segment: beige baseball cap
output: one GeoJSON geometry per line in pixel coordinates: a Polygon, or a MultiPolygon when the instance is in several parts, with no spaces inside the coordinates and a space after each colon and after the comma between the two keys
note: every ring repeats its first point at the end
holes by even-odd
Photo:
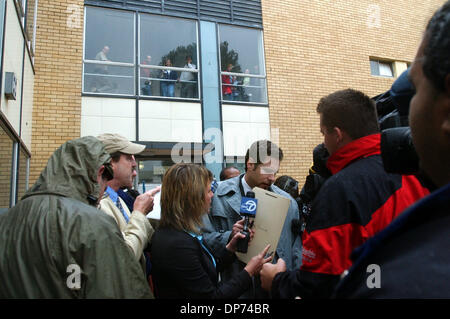
{"type": "Polygon", "coordinates": [[[126,154],[134,155],[140,153],[145,149],[145,145],[133,143],[128,140],[124,137],[118,134],[105,133],[96,137],[104,144],[106,150],[110,155],[116,152],[120,152],[126,154]]]}

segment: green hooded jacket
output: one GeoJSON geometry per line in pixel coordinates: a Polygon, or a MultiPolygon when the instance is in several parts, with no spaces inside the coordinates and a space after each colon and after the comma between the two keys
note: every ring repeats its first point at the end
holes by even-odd
{"type": "Polygon", "coordinates": [[[102,143],[94,137],[84,137],[64,143],[50,158],[47,165],[34,185],[15,206],[0,216],[0,298],[152,298],[153,296],[140,266],[127,246],[115,221],[89,203],[88,195],[98,198],[100,190],[97,180],[97,172],[101,165],[109,160],[109,155],[105,150],[102,143]]]}

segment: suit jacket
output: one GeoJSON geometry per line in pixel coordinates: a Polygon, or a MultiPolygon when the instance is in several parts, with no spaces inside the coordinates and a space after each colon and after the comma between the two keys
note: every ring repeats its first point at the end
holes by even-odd
{"type": "MultiPolygon", "coordinates": [[[[150,252],[153,266],[152,271],[152,275],[155,293],[155,298],[177,298],[188,299],[197,298],[212,299],[221,298],[236,298],[242,294],[251,285],[251,277],[244,269],[233,278],[226,282],[218,283],[218,271],[225,265],[233,260],[234,254],[226,253],[218,258],[214,257],[217,265],[217,270],[214,264],[211,255],[201,246],[200,241],[186,232],[167,227],[161,227],[156,230],[151,242],[150,252]]],[[[204,244],[207,249],[211,252],[208,246],[204,244]]]]}

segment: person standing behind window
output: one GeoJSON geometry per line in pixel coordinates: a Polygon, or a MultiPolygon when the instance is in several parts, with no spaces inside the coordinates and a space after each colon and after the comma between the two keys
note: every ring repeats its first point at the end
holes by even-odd
{"type": "MultiPolygon", "coordinates": [[[[186,71],[181,73],[179,80],[181,83],[181,97],[192,98],[197,97],[196,90],[196,83],[194,83],[196,79],[196,74],[193,72],[186,72],[186,71]]],[[[192,63],[192,59],[191,56],[187,56],[186,59],[186,65],[183,67],[187,69],[191,69],[195,70],[196,69],[196,65],[192,63]]]]}
{"type": "MultiPolygon", "coordinates": [[[[233,83],[233,76],[229,75],[222,75],[222,91],[223,99],[232,101],[233,99],[233,89],[232,91],[233,83]]],[[[226,73],[227,72],[231,72],[233,67],[231,63],[227,65],[226,73]]]]}
{"type": "Polygon", "coordinates": [[[241,272],[226,282],[218,283],[218,272],[224,265],[233,261],[238,239],[245,237],[239,231],[226,246],[226,250],[222,256],[214,256],[211,250],[203,240],[202,235],[199,230],[202,225],[202,218],[208,212],[213,194],[211,187],[211,183],[213,179],[212,173],[204,167],[193,164],[179,163],[171,167],[164,176],[162,184],[161,201],[161,216],[160,225],[153,237],[150,251],[153,265],[152,273],[156,298],[237,298],[251,286],[253,276],[258,273],[264,263],[271,261],[272,257],[264,258],[270,246],[269,244],[261,253],[251,259],[241,272]]]}
{"type": "MultiPolygon", "coordinates": [[[[175,83],[178,78],[177,72],[172,70],[167,70],[167,69],[162,71],[161,78],[170,80],[168,81],[161,81],[161,84],[162,96],[173,97],[174,97],[175,85],[175,83]]],[[[171,59],[167,59],[165,63],[166,68],[167,67],[172,67],[171,59]]]]}
{"type": "MultiPolygon", "coordinates": [[[[152,95],[151,82],[150,78],[152,74],[152,70],[148,68],[141,68],[141,75],[144,79],[144,84],[141,89],[143,95],[152,95]]],[[[151,57],[149,54],[141,64],[144,65],[151,65],[151,57]]]]}

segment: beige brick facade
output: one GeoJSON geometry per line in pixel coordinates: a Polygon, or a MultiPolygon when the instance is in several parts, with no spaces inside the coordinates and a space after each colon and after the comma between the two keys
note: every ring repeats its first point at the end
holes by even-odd
{"type": "Polygon", "coordinates": [[[0,192],[0,208],[4,208],[9,207],[10,199],[10,194],[11,172],[11,163],[13,147],[13,143],[9,135],[7,135],[4,129],[0,125],[0,188],[3,192],[0,192]]]}
{"type": "Polygon", "coordinates": [[[70,139],[80,137],[82,68],[84,1],[80,0],[63,1],[59,0],[40,0],[38,7],[35,66],[34,106],[33,110],[32,153],[30,169],[30,184],[34,183],[53,151],[63,143],[70,139]]]}
{"type": "Polygon", "coordinates": [[[291,175],[303,183],[312,161],[312,149],[323,140],[319,130],[319,118],[316,112],[317,103],[321,97],[339,89],[352,88],[360,90],[372,97],[388,90],[395,79],[371,76],[369,57],[376,57],[397,61],[412,62],[427,22],[435,10],[443,4],[443,0],[416,1],[412,0],[392,1],[376,1],[312,0],[308,1],[286,0],[280,1],[262,0],[264,36],[271,128],[279,128],[280,136],[280,145],[286,154],[279,175],[291,175]]]}

